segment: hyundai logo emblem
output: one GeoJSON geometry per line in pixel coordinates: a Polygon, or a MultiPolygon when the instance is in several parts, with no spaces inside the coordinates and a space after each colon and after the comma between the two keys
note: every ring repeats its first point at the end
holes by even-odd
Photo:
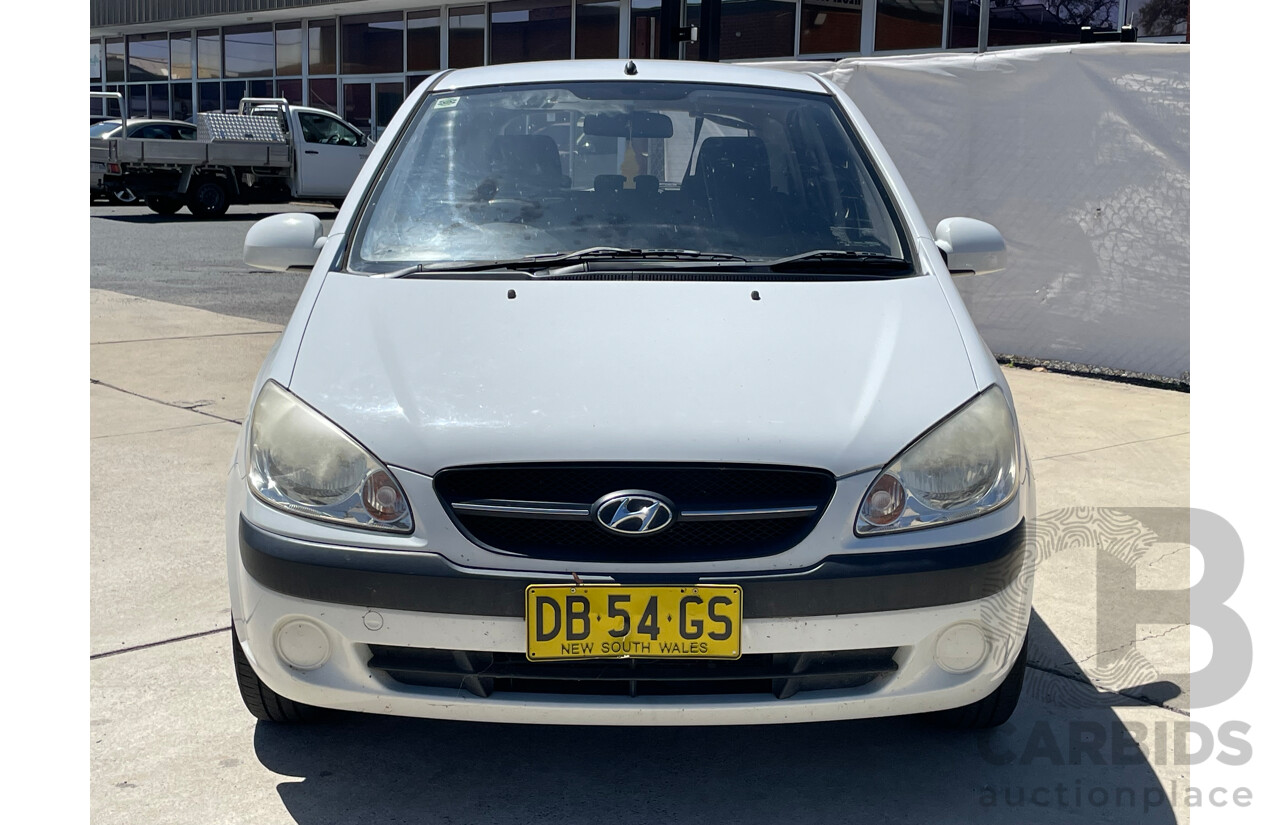
{"type": "Polygon", "coordinates": [[[648,536],[661,532],[673,523],[675,514],[674,505],[666,498],[647,491],[629,490],[610,493],[596,501],[591,508],[591,515],[598,524],[612,533],[630,536],[648,536]]]}

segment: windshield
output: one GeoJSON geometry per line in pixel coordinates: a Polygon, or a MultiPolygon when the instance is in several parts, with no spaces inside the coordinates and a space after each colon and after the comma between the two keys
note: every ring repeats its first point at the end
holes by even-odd
{"type": "Polygon", "coordinates": [[[91,137],[95,138],[106,137],[112,132],[119,130],[121,125],[119,121],[103,121],[93,125],[92,124],[90,129],[91,137]]]}
{"type": "Polygon", "coordinates": [[[644,265],[662,266],[660,250],[739,256],[753,262],[819,251],[904,258],[903,234],[884,190],[832,98],[821,94],[705,84],[632,81],[500,86],[431,95],[423,102],[380,176],[354,235],[348,268],[357,272],[384,273],[419,264],[478,262],[553,255],[595,247],[649,252],[644,265]]]}

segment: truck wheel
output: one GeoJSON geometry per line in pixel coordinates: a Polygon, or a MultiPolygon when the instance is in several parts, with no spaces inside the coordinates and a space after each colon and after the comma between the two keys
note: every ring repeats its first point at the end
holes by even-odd
{"type": "Polygon", "coordinates": [[[146,204],[151,211],[157,214],[168,216],[176,213],[182,208],[183,202],[176,198],[166,196],[154,195],[146,198],[146,204]]]}
{"type": "Polygon", "coordinates": [[[107,200],[114,205],[136,205],[140,199],[128,188],[107,192],[107,200]]]}
{"type": "Polygon", "coordinates": [[[1022,648],[1007,676],[991,694],[983,699],[968,705],[935,714],[935,720],[943,726],[959,729],[974,730],[998,727],[1009,719],[1017,706],[1024,679],[1028,654],[1028,639],[1024,638],[1022,648]]]}
{"type": "Polygon", "coordinates": [[[196,183],[188,192],[187,206],[193,215],[202,218],[212,218],[219,217],[227,212],[230,204],[230,199],[227,189],[223,183],[217,179],[205,179],[196,183]]]}
{"type": "Polygon", "coordinates": [[[233,624],[231,636],[233,659],[237,682],[242,700],[252,715],[261,720],[282,723],[298,723],[312,720],[321,714],[318,708],[292,701],[274,692],[258,678],[242,649],[233,624]]]}

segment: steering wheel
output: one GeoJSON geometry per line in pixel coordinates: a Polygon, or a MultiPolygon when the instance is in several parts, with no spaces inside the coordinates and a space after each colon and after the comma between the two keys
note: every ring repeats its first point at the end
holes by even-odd
{"type": "Polygon", "coordinates": [[[329,135],[325,138],[323,142],[327,144],[338,144],[341,142],[341,138],[338,134],[334,133],[329,135]]]}

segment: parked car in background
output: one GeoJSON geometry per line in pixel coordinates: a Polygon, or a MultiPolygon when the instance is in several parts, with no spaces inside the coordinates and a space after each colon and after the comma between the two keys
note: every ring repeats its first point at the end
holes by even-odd
{"type": "MultiPolygon", "coordinates": [[[[195,140],[197,136],[197,129],[194,125],[180,121],[163,119],[129,119],[128,137],[147,139],[195,140]]],[[[140,204],[140,199],[127,187],[108,189],[102,185],[101,170],[93,169],[91,164],[91,202],[98,198],[104,198],[114,205],[127,205],[140,204]]],[[[119,119],[105,119],[91,125],[90,134],[91,138],[112,138],[121,136],[121,123],[119,119]]]]}
{"type": "Polygon", "coordinates": [[[998,726],[1015,710],[1026,667],[1035,487],[1007,381],[968,315],[951,277],[1002,270],[1006,244],[990,224],[950,217],[931,230],[885,150],[847,94],[821,77],[754,67],[668,61],[581,60],[447,70],[416,88],[382,136],[327,235],[315,214],[278,214],[255,224],[245,237],[245,263],[266,269],[312,269],[292,318],[260,371],[226,482],[226,535],[234,669],[244,703],[260,720],[302,721],[321,708],[458,720],[605,725],[766,724],[934,712],[958,727],[998,726]]]}

